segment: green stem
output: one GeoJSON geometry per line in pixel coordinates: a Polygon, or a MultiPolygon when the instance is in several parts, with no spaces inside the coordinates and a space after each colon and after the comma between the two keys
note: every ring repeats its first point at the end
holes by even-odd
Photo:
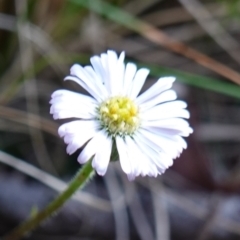
{"type": "Polygon", "coordinates": [[[44,209],[42,211],[31,217],[16,228],[8,234],[4,236],[2,240],[16,240],[20,239],[26,234],[30,231],[37,227],[40,223],[49,217],[62,206],[63,206],[66,201],[80,188],[82,188],[91,177],[94,173],[93,169],[91,165],[91,161],[88,161],[79,171],[74,178],[70,183],[67,189],[61,194],[52,202],[44,209]]]}

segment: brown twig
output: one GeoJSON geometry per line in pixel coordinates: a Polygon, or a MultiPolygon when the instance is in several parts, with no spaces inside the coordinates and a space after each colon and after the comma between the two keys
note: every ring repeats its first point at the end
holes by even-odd
{"type": "Polygon", "coordinates": [[[200,52],[189,47],[183,43],[177,41],[173,39],[160,30],[157,29],[149,24],[141,22],[140,28],[139,29],[139,33],[143,36],[149,40],[166,48],[174,52],[182,55],[188,58],[193,60],[203,66],[211,70],[240,85],[240,74],[232,69],[217,61],[207,56],[200,52]]]}

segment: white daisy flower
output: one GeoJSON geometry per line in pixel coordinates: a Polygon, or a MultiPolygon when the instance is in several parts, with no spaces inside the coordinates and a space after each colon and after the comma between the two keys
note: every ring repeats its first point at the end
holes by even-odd
{"type": "Polygon", "coordinates": [[[187,145],[185,141],[182,137],[186,137],[193,132],[187,121],[182,118],[189,118],[189,112],[185,109],[187,105],[185,102],[177,100],[176,92],[170,89],[175,79],[174,77],[165,77],[161,78],[145,92],[139,95],[141,89],[149,73],[149,69],[143,68],[137,70],[136,64],[130,63],[124,64],[124,51],[118,57],[115,51],[108,51],[100,56],[94,56],[90,59],[92,66],[87,66],[83,67],[75,63],[70,70],[70,75],[65,78],[65,80],[71,80],[77,83],[91,94],[92,97],[66,90],[57,90],[52,95],[50,112],[54,119],[77,118],[77,120],[71,121],[60,126],[58,132],[67,145],[67,153],[72,154],[78,149],[85,146],[78,157],[78,162],[83,164],[92,159],[92,165],[99,175],[105,175],[109,162],[114,152],[116,152],[123,170],[131,181],[138,175],[147,176],[156,176],[163,173],[168,167],[172,165],[174,159],[180,155],[183,149],[186,149],[187,145]]]}

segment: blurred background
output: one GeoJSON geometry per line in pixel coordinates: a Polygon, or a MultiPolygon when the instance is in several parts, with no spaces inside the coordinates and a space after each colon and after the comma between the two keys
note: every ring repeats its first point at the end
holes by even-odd
{"type": "Polygon", "coordinates": [[[76,91],[83,91],[77,84],[63,81],[73,63],[89,64],[89,57],[107,50],[125,51],[127,60],[146,66],[152,70],[144,88],[148,88],[160,76],[176,76],[177,80],[174,86],[180,99],[187,101],[191,115],[190,122],[195,132],[187,139],[188,147],[165,174],[156,178],[138,178],[133,182],[129,182],[117,163],[111,163],[105,177],[96,176],[81,193],[77,193],[58,213],[30,234],[26,239],[41,240],[113,239],[122,240],[179,240],[194,239],[199,240],[240,239],[240,107],[240,0],[83,0],[0,0],[0,236],[9,231],[20,222],[44,207],[62,190],[80,167],[76,160],[80,150],[71,157],[66,154],[65,145],[57,133],[58,126],[65,121],[53,121],[49,113],[49,102],[52,91],[63,88],[76,91]]]}

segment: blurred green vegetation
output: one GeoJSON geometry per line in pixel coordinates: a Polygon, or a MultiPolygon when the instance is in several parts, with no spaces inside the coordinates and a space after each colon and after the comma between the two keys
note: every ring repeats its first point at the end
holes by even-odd
{"type": "MultiPolygon", "coordinates": [[[[178,54],[172,52],[162,46],[152,42],[140,33],[142,24],[147,23],[186,45],[195,49],[238,72],[240,63],[231,58],[231,53],[222,48],[207,32],[191,14],[176,0],[133,0],[129,1],[125,0],[18,0],[12,1],[0,0],[0,145],[0,149],[21,158],[51,174],[62,177],[71,176],[79,166],[76,160],[78,152],[71,156],[67,156],[64,143],[57,135],[57,127],[65,121],[53,121],[49,113],[49,100],[53,91],[62,88],[73,89],[77,91],[82,89],[70,81],[64,82],[63,78],[68,75],[70,66],[75,63],[88,64],[90,56],[112,49],[126,52],[126,62],[133,61],[140,67],[148,67],[150,71],[150,78],[155,80],[163,76],[175,76],[184,88],[188,90],[183,97],[189,104],[191,115],[190,120],[196,131],[192,138],[188,139],[190,147],[186,152],[185,158],[182,166],[176,161],[176,170],[170,170],[170,185],[177,189],[182,183],[179,179],[179,175],[203,189],[210,189],[213,180],[215,185],[223,185],[228,189],[239,189],[239,140],[236,136],[240,119],[239,109],[240,87],[229,80],[217,74],[178,54]],[[51,162],[50,168],[46,162],[51,162]]],[[[206,10],[212,14],[217,22],[223,26],[228,34],[239,43],[240,28],[234,26],[240,15],[240,0],[213,0],[211,1],[200,1],[206,10]]],[[[0,176],[5,169],[1,163],[0,168],[0,176]]],[[[231,49],[237,53],[240,49],[231,49]]],[[[102,179],[98,178],[100,184],[102,179]]]]}

